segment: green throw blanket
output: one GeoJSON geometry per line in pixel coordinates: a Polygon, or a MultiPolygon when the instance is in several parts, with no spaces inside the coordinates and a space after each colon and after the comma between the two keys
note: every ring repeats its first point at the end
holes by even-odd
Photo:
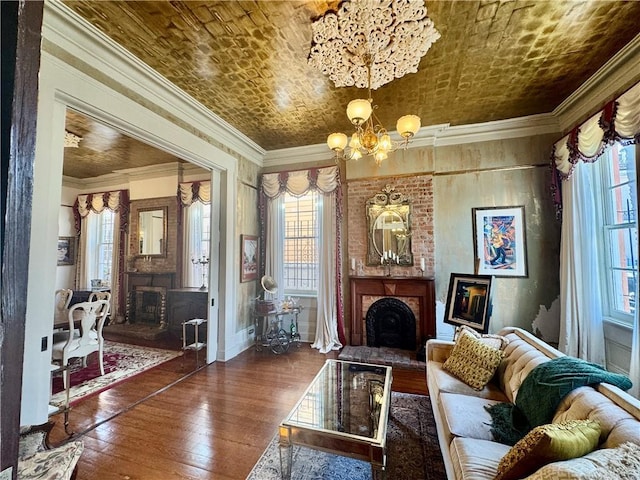
{"type": "Polygon", "coordinates": [[[588,385],[593,385],[604,382],[614,385],[624,390],[631,388],[632,384],[628,377],[608,372],[598,365],[581,360],[576,358],[565,356],[540,364],[531,371],[522,383],[517,395],[515,404],[505,403],[500,403],[486,408],[492,418],[492,425],[491,430],[496,441],[509,445],[513,445],[536,426],[550,423],[557,408],[562,399],[574,389],[588,385]]]}

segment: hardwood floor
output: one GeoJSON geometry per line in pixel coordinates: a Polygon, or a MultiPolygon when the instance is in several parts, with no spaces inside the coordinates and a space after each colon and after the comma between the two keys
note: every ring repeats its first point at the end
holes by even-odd
{"type": "MultiPolygon", "coordinates": [[[[212,479],[245,479],[276,432],[278,425],[294,405],[327,358],[337,358],[337,351],[324,356],[305,344],[279,357],[266,350],[259,352],[249,349],[227,363],[216,362],[187,375],[195,364],[192,354],[175,359],[80,403],[70,413],[70,425],[76,436],[84,441],[85,449],[80,459],[77,480],[117,480],[212,479]]],[[[394,370],[393,390],[427,394],[424,372],[394,370]]],[[[51,437],[57,444],[65,440],[62,415],[51,418],[57,422],[51,437]]]]}

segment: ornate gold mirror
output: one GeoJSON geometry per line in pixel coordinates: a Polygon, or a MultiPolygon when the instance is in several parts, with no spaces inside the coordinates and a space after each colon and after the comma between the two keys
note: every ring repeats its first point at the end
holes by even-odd
{"type": "Polygon", "coordinates": [[[413,266],[413,257],[411,249],[411,205],[409,199],[404,195],[395,191],[395,187],[387,185],[382,191],[367,201],[366,206],[368,237],[367,266],[380,265],[385,262],[403,266],[413,266]]]}
{"type": "Polygon", "coordinates": [[[138,234],[139,256],[166,256],[167,218],[167,207],[158,207],[154,208],[142,209],[138,210],[138,234]]]}

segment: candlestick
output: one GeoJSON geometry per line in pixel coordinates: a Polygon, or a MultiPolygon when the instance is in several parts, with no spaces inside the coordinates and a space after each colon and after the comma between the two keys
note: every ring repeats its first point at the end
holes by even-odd
{"type": "Polygon", "coordinates": [[[356,260],[357,259],[353,258],[351,260],[351,270],[354,271],[356,270],[356,260]]]}
{"type": "Polygon", "coordinates": [[[426,268],[425,258],[421,258],[420,261],[420,268],[423,272],[427,269],[426,268]]]}

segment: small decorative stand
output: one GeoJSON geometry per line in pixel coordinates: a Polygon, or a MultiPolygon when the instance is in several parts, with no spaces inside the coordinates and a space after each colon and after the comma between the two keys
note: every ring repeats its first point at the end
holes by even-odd
{"type": "Polygon", "coordinates": [[[199,351],[206,347],[206,342],[199,342],[199,329],[200,325],[207,323],[206,319],[197,318],[186,321],[182,323],[183,331],[183,346],[182,348],[184,352],[190,350],[195,352],[196,370],[199,366],[199,359],[198,357],[199,351]],[[187,345],[187,326],[192,326],[194,329],[194,342],[187,345]]]}
{"type": "Polygon", "coordinates": [[[200,265],[201,272],[202,276],[202,285],[199,290],[207,290],[207,287],[205,279],[206,279],[206,273],[205,266],[209,264],[209,258],[203,255],[200,259],[198,259],[192,258],[191,260],[193,265],[200,265]]]}

